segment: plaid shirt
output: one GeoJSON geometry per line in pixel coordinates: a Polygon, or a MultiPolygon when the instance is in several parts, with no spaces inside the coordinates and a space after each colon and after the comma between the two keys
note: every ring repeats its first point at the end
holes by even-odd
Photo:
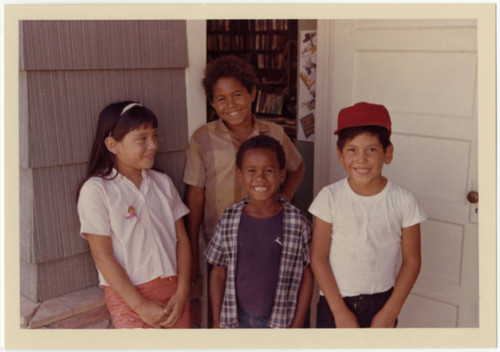
{"type": "MultiPolygon", "coordinates": [[[[285,328],[290,326],[295,315],[298,293],[304,268],[310,263],[311,224],[302,212],[285,199],[278,197],[279,201],[284,204],[283,246],[277,286],[269,326],[273,328],[285,328]]],[[[224,210],[222,216],[217,225],[215,233],[205,252],[205,260],[212,265],[224,267],[227,269],[225,292],[221,309],[220,322],[220,327],[231,328],[238,327],[236,288],[235,282],[237,257],[237,237],[241,213],[248,202],[248,197],[224,210]]]]}

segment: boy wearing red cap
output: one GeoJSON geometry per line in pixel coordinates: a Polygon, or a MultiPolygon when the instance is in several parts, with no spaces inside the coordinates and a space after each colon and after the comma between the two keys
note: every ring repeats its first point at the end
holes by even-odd
{"type": "Polygon", "coordinates": [[[413,194],[391,182],[382,175],[383,165],[391,163],[394,148],[390,140],[391,122],[387,109],[381,105],[362,102],[341,110],[338,119],[338,127],[335,132],[338,136],[337,147],[338,159],[349,176],[325,187],[316,196],[309,209],[314,216],[314,221],[311,254],[311,266],[320,288],[320,296],[317,313],[317,328],[396,327],[397,317],[419,274],[421,262],[420,247],[420,223],[427,219],[413,194]],[[399,255],[402,254],[402,264],[398,269],[399,255]]]}

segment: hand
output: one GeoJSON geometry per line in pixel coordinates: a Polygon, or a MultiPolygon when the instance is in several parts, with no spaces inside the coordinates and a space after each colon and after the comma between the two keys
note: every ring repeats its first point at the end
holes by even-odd
{"type": "Polygon", "coordinates": [[[337,328],[360,328],[360,326],[356,316],[350,310],[346,309],[346,310],[340,313],[337,313],[334,317],[335,320],[335,324],[337,328]]]}
{"type": "Polygon", "coordinates": [[[396,318],[398,317],[394,315],[394,314],[387,309],[382,308],[373,318],[371,323],[370,328],[394,328],[396,318]]]}
{"type": "Polygon", "coordinates": [[[162,322],[160,324],[161,327],[167,328],[171,327],[175,325],[184,312],[188,299],[188,294],[184,294],[177,291],[170,299],[165,308],[164,307],[164,312],[167,318],[162,322]]]}
{"type": "Polygon", "coordinates": [[[165,305],[158,302],[152,301],[144,300],[144,302],[140,304],[136,310],[136,312],[139,316],[144,322],[154,328],[161,328],[160,322],[166,319],[166,315],[164,311],[165,305]]]}

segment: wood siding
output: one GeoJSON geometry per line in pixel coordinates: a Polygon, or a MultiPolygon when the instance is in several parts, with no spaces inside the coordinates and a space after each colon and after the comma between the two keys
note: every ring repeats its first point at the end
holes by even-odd
{"type": "Polygon", "coordinates": [[[152,20],[144,21],[110,20],[94,21],[76,20],[74,21],[22,21],[20,31],[22,39],[21,46],[23,54],[21,58],[21,70],[82,70],[105,69],[185,68],[187,61],[186,21],[174,21],[152,20]]]}
{"type": "Polygon", "coordinates": [[[187,125],[187,110],[185,94],[184,69],[174,69],[116,70],[62,71],[33,71],[28,74],[26,85],[29,90],[27,101],[28,115],[27,148],[20,149],[27,154],[20,158],[26,163],[21,166],[33,168],[55,166],[78,162],[87,162],[99,112],[105,106],[111,102],[126,99],[138,100],[155,112],[159,120],[159,153],[186,149],[188,144],[187,125]]]}
{"type": "Polygon", "coordinates": [[[159,118],[159,151],[156,167],[170,175],[179,191],[183,194],[182,173],[188,141],[185,70],[188,65],[186,27],[185,21],[20,21],[20,162],[21,230],[20,239],[21,271],[21,293],[32,300],[43,300],[89,286],[97,284],[97,277],[87,244],[79,235],[79,221],[76,209],[76,189],[85,172],[98,115],[102,108],[112,102],[128,99],[139,101],[153,110],[159,118]]]}

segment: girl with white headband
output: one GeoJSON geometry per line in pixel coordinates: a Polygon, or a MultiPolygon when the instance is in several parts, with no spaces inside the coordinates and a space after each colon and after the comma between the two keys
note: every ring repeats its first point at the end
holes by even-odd
{"type": "Polygon", "coordinates": [[[155,113],[135,101],[125,101],[109,105],[101,111],[91,152],[87,174],[78,192],[78,209],[81,225],[81,236],[87,239],[98,270],[100,285],[104,287],[106,304],[112,317],[115,328],[189,328],[188,304],[191,258],[189,241],[182,218],[190,211],[183,203],[169,176],[152,169],[158,147],[156,135],[158,123],[155,113]]]}

